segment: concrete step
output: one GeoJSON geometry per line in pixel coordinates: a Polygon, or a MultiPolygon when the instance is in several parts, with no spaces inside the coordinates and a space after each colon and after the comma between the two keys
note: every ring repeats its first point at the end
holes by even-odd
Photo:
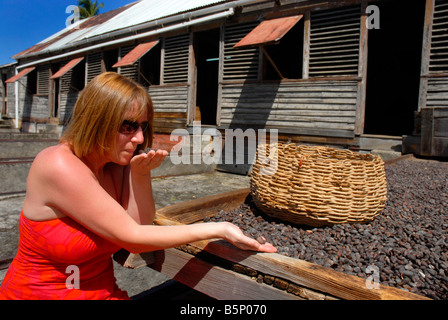
{"type": "Polygon", "coordinates": [[[18,140],[0,140],[0,159],[19,158],[27,158],[34,157],[42,150],[50,146],[58,144],[58,139],[46,139],[32,140],[28,139],[18,140]]]}
{"type": "Polygon", "coordinates": [[[42,150],[58,143],[58,135],[45,133],[43,134],[26,134],[11,130],[7,131],[0,131],[0,176],[2,180],[0,187],[0,196],[5,196],[24,193],[26,190],[26,182],[29,170],[36,155],[42,150]]]}
{"type": "Polygon", "coordinates": [[[25,193],[26,189],[26,182],[29,170],[32,164],[33,158],[27,158],[29,159],[22,158],[24,159],[4,159],[0,160],[0,176],[2,180],[0,187],[0,197],[17,194],[25,193]]]}
{"type": "Polygon", "coordinates": [[[0,119],[0,134],[7,133],[20,133],[20,130],[14,127],[14,125],[12,121],[8,119],[0,119]]]}

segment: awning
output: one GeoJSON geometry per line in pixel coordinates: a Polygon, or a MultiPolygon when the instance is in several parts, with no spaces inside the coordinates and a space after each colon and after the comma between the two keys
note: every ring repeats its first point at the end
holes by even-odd
{"type": "Polygon", "coordinates": [[[302,15],[296,15],[287,17],[272,19],[263,21],[248,34],[235,45],[234,48],[238,48],[254,46],[259,46],[277,43],[289,30],[296,25],[299,20],[304,16],[302,15]]]}
{"type": "Polygon", "coordinates": [[[29,73],[35,69],[35,67],[29,67],[24,69],[14,76],[9,79],[4,82],[6,83],[13,83],[29,73]]]}
{"type": "Polygon", "coordinates": [[[73,59],[65,65],[57,72],[49,79],[56,79],[61,77],[73,68],[78,64],[84,59],[84,57],[81,57],[73,59]]]}
{"type": "Polygon", "coordinates": [[[128,66],[133,64],[144,55],[148,52],[159,43],[159,39],[154,41],[149,42],[145,43],[142,43],[138,45],[127,54],[119,61],[115,64],[113,66],[114,68],[128,66]]]}

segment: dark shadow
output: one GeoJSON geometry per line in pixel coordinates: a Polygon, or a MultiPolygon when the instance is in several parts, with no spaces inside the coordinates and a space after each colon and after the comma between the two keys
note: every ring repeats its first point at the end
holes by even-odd
{"type": "Polygon", "coordinates": [[[197,97],[196,104],[199,108],[201,115],[201,123],[204,125],[216,125],[218,90],[219,58],[219,49],[220,29],[214,29],[206,31],[194,33],[194,45],[196,58],[197,72],[197,97]]]}
{"type": "Polygon", "coordinates": [[[414,123],[414,111],[418,109],[418,99],[420,79],[422,41],[425,7],[425,0],[418,0],[411,6],[403,6],[401,2],[391,1],[384,1],[371,3],[378,6],[380,14],[380,29],[372,29],[368,31],[368,56],[366,102],[365,126],[364,133],[368,134],[401,135],[412,134],[414,123]]]}

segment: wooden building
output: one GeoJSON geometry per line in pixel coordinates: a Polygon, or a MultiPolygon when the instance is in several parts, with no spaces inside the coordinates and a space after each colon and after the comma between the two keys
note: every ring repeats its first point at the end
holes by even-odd
{"type": "Polygon", "coordinates": [[[2,121],[2,123],[0,123],[0,129],[3,124],[3,117],[7,115],[9,113],[7,109],[7,105],[8,97],[6,88],[7,84],[6,85],[6,80],[10,78],[14,75],[16,62],[12,62],[14,63],[4,64],[6,65],[0,65],[0,121],[2,121]]]}
{"type": "Polygon", "coordinates": [[[115,71],[134,79],[147,87],[155,106],[155,121],[156,141],[166,140],[174,129],[191,129],[195,120],[200,120],[203,128],[230,129],[277,129],[280,139],[303,143],[334,145],[368,151],[374,148],[371,141],[391,139],[393,148],[430,156],[448,156],[448,0],[379,0],[375,1],[359,0],[330,1],[312,0],[206,0],[190,1],[168,0],[158,3],[143,0],[74,24],[14,57],[17,61],[17,74],[6,81],[8,94],[8,116],[15,119],[13,111],[18,110],[22,130],[29,133],[58,126],[60,132],[68,121],[79,93],[94,76],[104,71],[115,71]]]}

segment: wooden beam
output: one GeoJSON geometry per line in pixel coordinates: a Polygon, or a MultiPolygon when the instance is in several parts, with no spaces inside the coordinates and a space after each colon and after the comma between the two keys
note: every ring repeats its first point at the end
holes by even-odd
{"type": "Polygon", "coordinates": [[[273,60],[272,59],[264,47],[265,46],[261,46],[261,51],[262,49],[263,53],[271,64],[281,79],[285,79],[285,78],[280,71],[273,60]]]}
{"type": "Polygon", "coordinates": [[[151,267],[155,270],[161,272],[169,277],[186,285],[213,298],[221,300],[300,300],[301,298],[285,291],[277,289],[273,286],[269,286],[259,283],[247,276],[242,275],[208,263],[192,255],[176,249],[170,249],[162,251],[155,252],[155,262],[151,267]]]}

